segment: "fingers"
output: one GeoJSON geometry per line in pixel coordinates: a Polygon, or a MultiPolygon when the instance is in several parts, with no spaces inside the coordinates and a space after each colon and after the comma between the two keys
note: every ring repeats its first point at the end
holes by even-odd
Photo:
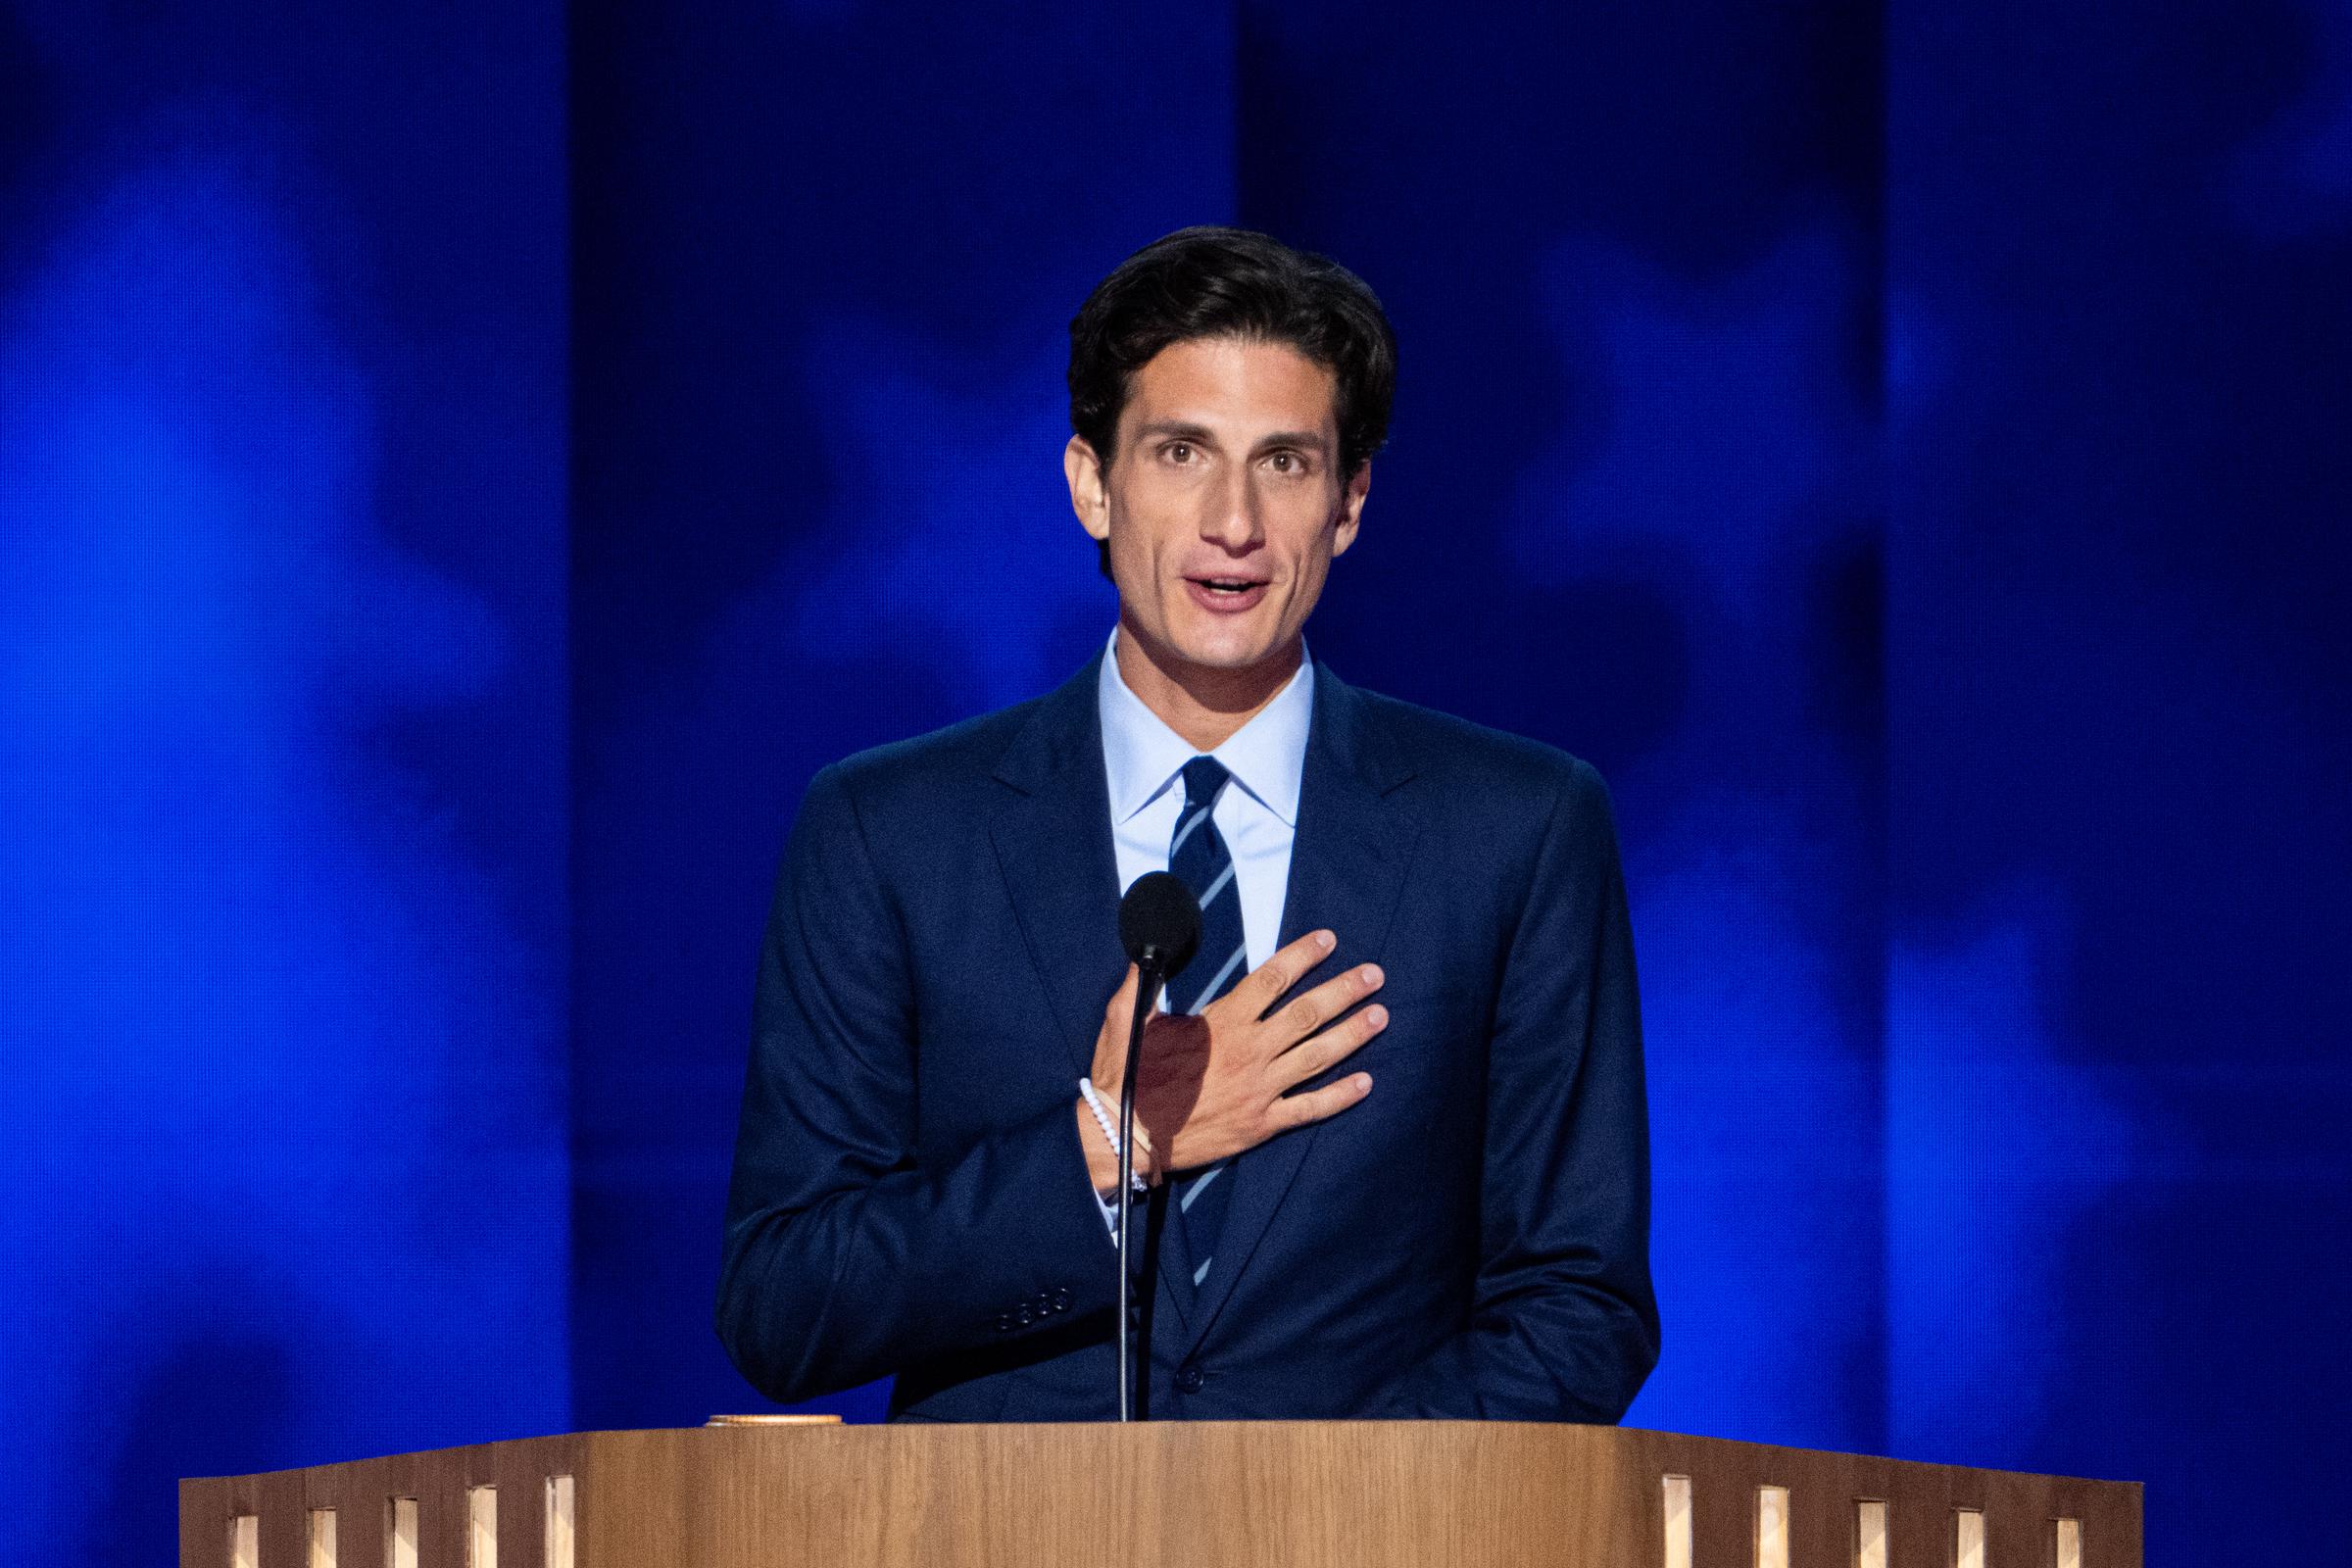
{"type": "Polygon", "coordinates": [[[1125,1028],[1130,1020],[1140,982],[1138,966],[1131,962],[1126,971],[1121,983],[1106,1004],[1104,1018],[1104,1028],[1125,1028]]]}
{"type": "Polygon", "coordinates": [[[1279,1129],[1287,1130],[1323,1120],[1361,1102],[1371,1091],[1372,1079],[1369,1074],[1359,1072],[1317,1090],[1277,1100],[1270,1112],[1279,1129]]]}
{"type": "Polygon", "coordinates": [[[1386,977],[1376,964],[1363,964],[1326,981],[1290,1003],[1272,1021],[1279,1026],[1283,1038],[1291,1042],[1303,1040],[1362,998],[1379,989],[1386,977]]]}
{"type": "Polygon", "coordinates": [[[1276,1004],[1299,979],[1336,948],[1336,934],[1326,929],[1313,931],[1279,950],[1228,993],[1226,1000],[1241,997],[1249,1007],[1248,1017],[1255,1018],[1276,1004]]]}
{"type": "Polygon", "coordinates": [[[1092,1068],[1092,1077],[1099,1091],[1115,1095],[1123,1079],[1125,1060],[1125,1045],[1139,987],[1138,968],[1131,963],[1121,984],[1107,1004],[1092,1068]]]}
{"type": "Polygon", "coordinates": [[[1311,1079],[1349,1055],[1384,1030],[1390,1018],[1387,1009],[1377,1004],[1367,1007],[1333,1028],[1302,1043],[1277,1058],[1272,1068],[1276,1083],[1285,1090],[1311,1079]]]}

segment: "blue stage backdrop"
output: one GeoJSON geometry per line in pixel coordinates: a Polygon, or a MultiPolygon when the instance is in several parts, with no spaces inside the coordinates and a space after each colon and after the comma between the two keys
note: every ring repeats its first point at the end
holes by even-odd
{"type": "Polygon", "coordinates": [[[0,13],[0,1463],[9,1560],[143,1566],[173,1560],[175,1478],[545,1431],[568,1423],[567,818],[564,503],[566,325],[563,25],[555,7],[318,9],[224,0],[184,11],[43,3],[0,13]]]}
{"type": "Polygon", "coordinates": [[[1090,283],[1130,249],[1187,221],[1240,221],[1343,257],[1384,294],[1404,343],[1395,439],[1309,640],[1348,679],[1552,741],[1595,761],[1616,790],[1647,1004],[1665,1355],[1632,1420],[1739,1438],[2147,1480],[2151,1563],[2328,1559],[2337,1534],[2320,1503],[2351,1464],[2352,1125],[2352,3],[1599,8],[1056,5],[990,14],[810,1],[316,11],[247,0],[164,23],[48,2],[0,14],[0,1456],[35,1547],[68,1561],[148,1563],[168,1555],[172,1478],[572,1427],[685,1423],[756,1406],[709,1327],[756,943],[782,836],[807,777],[831,759],[1042,691],[1100,644],[1113,606],[1061,492],[1063,325],[1090,283]]]}

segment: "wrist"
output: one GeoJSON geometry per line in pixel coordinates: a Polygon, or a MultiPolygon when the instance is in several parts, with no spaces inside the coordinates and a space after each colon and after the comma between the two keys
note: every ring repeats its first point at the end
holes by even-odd
{"type": "Polygon", "coordinates": [[[1117,1157],[1084,1101],[1080,1098],[1075,1106],[1080,1141],[1091,1184],[1100,1200],[1109,1202],[1117,1185],[1117,1157]]]}
{"type": "MultiPolygon", "coordinates": [[[[1078,1114],[1090,1171],[1098,1193],[1108,1202],[1118,1184],[1119,1135],[1116,1102],[1102,1094],[1089,1079],[1081,1079],[1078,1114]]],[[[1136,1190],[1143,1191],[1152,1186],[1155,1164],[1149,1136],[1139,1123],[1133,1127],[1135,1145],[1132,1159],[1132,1174],[1136,1190]]]]}

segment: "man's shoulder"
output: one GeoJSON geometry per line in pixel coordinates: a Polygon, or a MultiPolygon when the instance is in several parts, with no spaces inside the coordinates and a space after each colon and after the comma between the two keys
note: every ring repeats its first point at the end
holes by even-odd
{"type": "Polygon", "coordinates": [[[1607,809],[1609,792],[1598,770],[1583,758],[1552,744],[1363,688],[1350,687],[1347,690],[1365,726],[1378,730],[1395,759],[1452,802],[1488,802],[1497,807],[1547,809],[1558,804],[1607,809]]]}
{"type": "Polygon", "coordinates": [[[948,796],[972,789],[987,779],[1058,692],[1051,692],[940,728],[851,754],[821,770],[810,793],[827,784],[848,793],[863,810],[886,810],[902,807],[936,810],[948,796]]]}

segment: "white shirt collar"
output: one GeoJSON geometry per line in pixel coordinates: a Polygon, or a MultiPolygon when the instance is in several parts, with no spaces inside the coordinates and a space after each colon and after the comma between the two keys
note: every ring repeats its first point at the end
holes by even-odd
{"type": "MultiPolygon", "coordinates": [[[[1116,628],[1100,665],[1098,701],[1113,821],[1123,822],[1148,806],[1176,780],[1185,764],[1199,754],[1132,692],[1118,670],[1116,628]]],[[[1210,753],[1250,795],[1295,830],[1312,712],[1313,663],[1303,651],[1298,670],[1270,703],[1210,753]]]]}

